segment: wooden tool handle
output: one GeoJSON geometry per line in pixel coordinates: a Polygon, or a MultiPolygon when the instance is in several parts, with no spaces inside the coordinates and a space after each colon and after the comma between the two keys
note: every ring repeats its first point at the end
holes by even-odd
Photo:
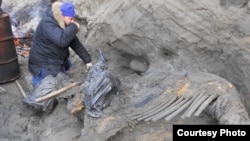
{"type": "Polygon", "coordinates": [[[18,80],[15,80],[16,83],[19,89],[23,96],[24,97],[26,97],[26,93],[24,91],[18,80]]]}
{"type": "Polygon", "coordinates": [[[60,94],[74,87],[75,86],[76,86],[82,83],[83,82],[75,82],[62,88],[57,90],[58,91],[54,91],[46,95],[39,98],[35,99],[36,102],[41,102],[42,101],[50,98],[60,94]]]}

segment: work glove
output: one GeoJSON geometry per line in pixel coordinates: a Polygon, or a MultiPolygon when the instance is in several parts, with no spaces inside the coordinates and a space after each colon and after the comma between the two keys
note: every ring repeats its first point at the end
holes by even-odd
{"type": "Polygon", "coordinates": [[[91,67],[92,67],[92,63],[91,62],[86,64],[87,70],[88,72],[91,67]]]}

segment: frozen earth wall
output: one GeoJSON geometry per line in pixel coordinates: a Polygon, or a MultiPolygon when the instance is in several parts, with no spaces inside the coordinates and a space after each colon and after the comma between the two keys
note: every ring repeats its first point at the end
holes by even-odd
{"type": "Polygon", "coordinates": [[[205,71],[222,77],[234,84],[241,95],[244,103],[249,112],[250,108],[249,102],[250,98],[249,92],[250,90],[250,75],[249,71],[250,59],[249,53],[250,29],[248,24],[250,20],[249,15],[249,0],[243,0],[236,1],[230,0],[209,0],[211,1],[201,0],[196,1],[190,0],[139,0],[141,1],[133,0],[120,1],[114,0],[89,0],[81,1],[75,0],[77,7],[77,11],[79,18],[85,21],[86,27],[80,35],[86,46],[92,53],[96,52],[94,48],[107,48],[107,56],[117,56],[117,60],[110,60],[110,63],[116,63],[114,69],[123,68],[124,75],[128,75],[128,72],[138,72],[156,73],[160,70],[167,72],[195,70],[205,71]],[[108,50],[116,50],[116,53],[108,50]],[[137,65],[133,65],[137,61],[137,65]]]}

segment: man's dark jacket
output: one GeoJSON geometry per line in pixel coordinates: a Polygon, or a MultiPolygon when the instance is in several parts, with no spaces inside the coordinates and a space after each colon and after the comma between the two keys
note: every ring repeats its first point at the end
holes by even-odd
{"type": "Polygon", "coordinates": [[[56,76],[62,69],[67,63],[69,55],[69,47],[71,47],[75,52],[83,61],[86,64],[91,62],[91,57],[87,51],[77,37],[76,34],[78,31],[76,24],[71,24],[65,27],[64,29],[59,26],[58,21],[54,17],[51,7],[46,13],[46,15],[40,22],[36,30],[32,45],[30,52],[28,64],[29,70],[32,75],[39,77],[39,74],[42,69],[45,71],[45,76],[50,75],[56,76]]]}

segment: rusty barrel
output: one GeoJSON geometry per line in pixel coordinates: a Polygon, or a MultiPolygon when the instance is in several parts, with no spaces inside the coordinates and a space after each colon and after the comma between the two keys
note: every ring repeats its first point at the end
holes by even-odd
{"type": "Polygon", "coordinates": [[[1,14],[0,15],[0,83],[3,83],[15,80],[16,79],[20,76],[20,71],[18,63],[18,58],[15,45],[14,42],[14,38],[13,33],[11,27],[10,18],[8,14],[4,12],[1,14]]]}

